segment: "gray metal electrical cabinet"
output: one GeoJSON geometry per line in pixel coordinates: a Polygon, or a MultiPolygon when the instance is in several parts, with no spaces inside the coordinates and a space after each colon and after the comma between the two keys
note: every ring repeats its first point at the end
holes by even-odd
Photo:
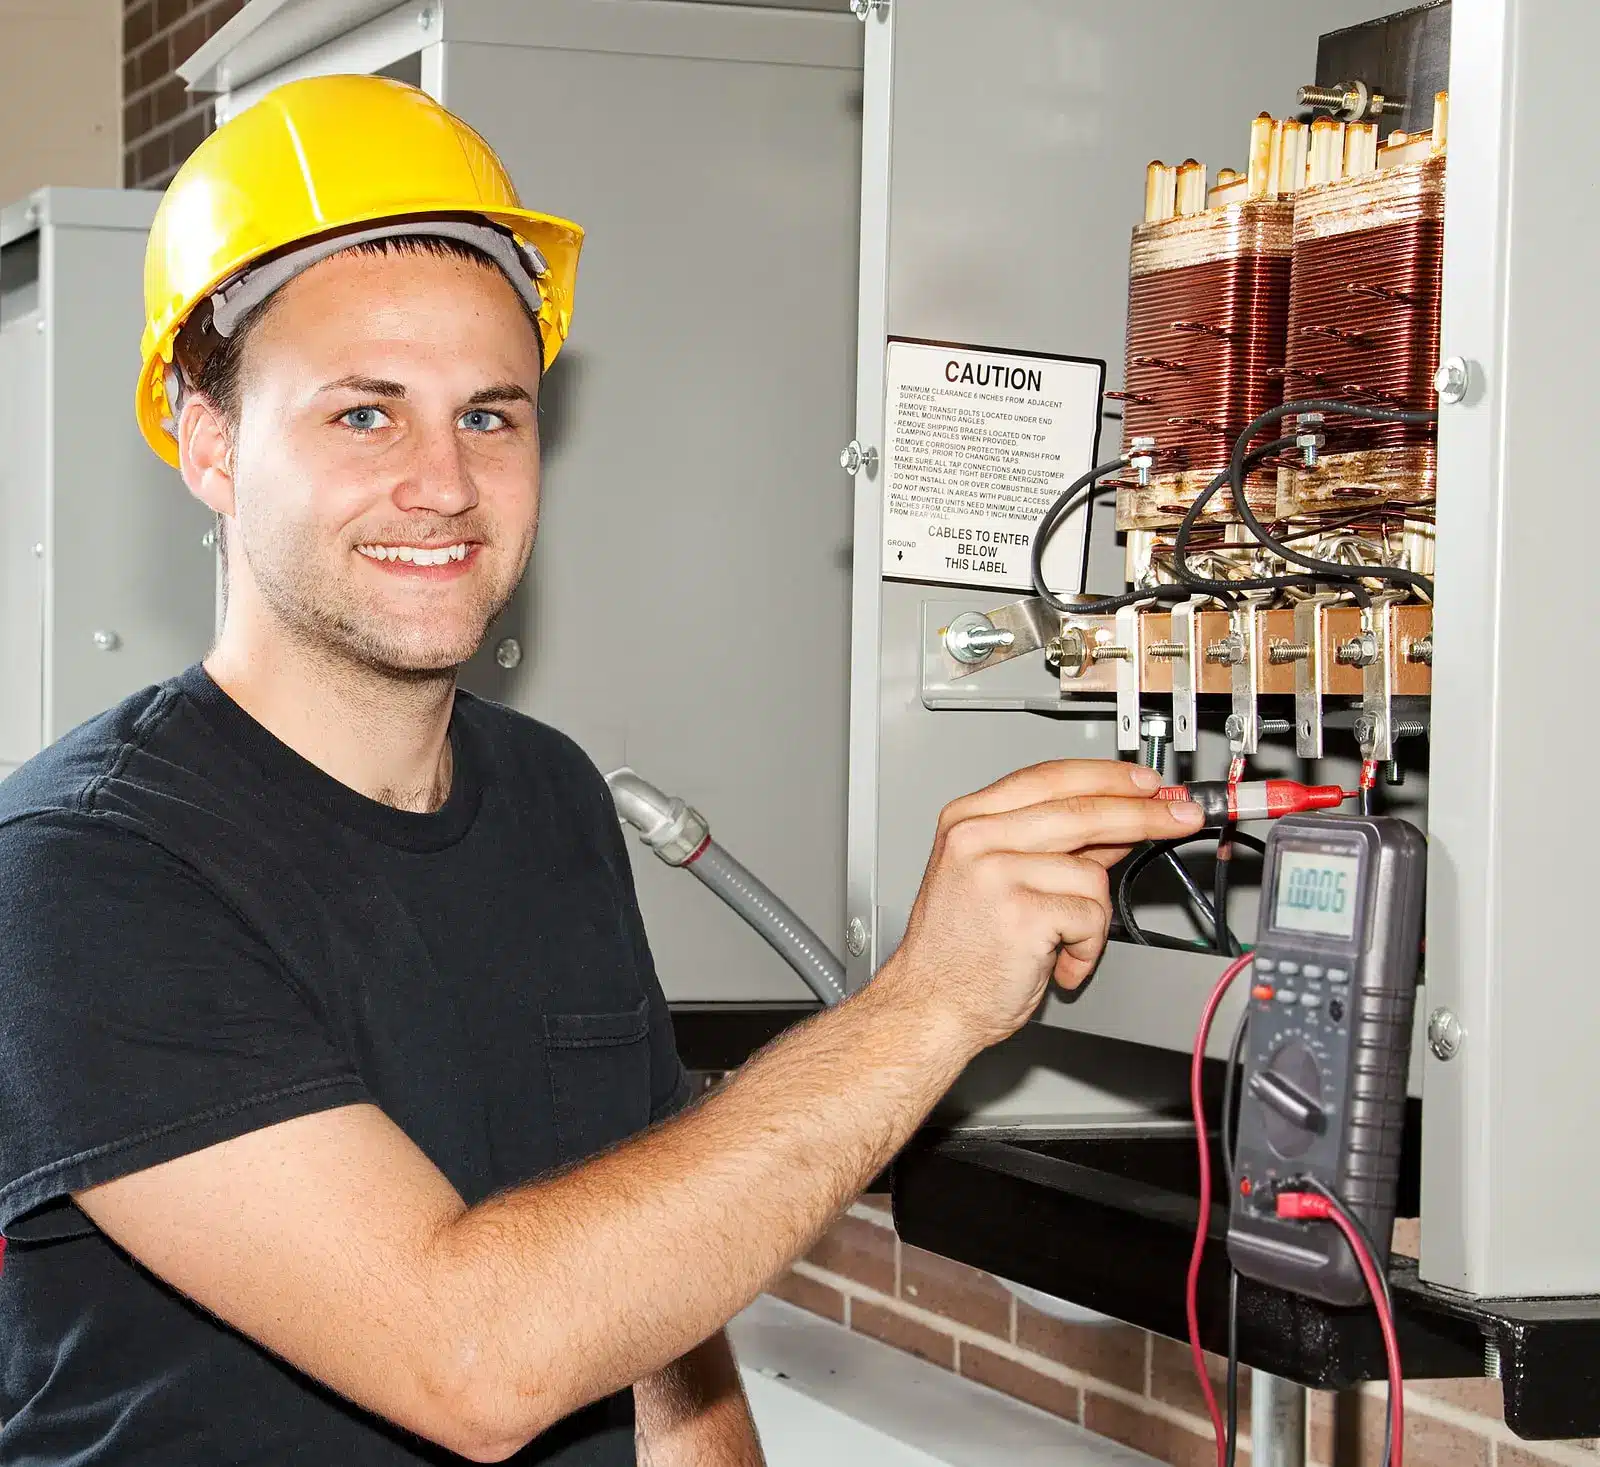
{"type": "Polygon", "coordinates": [[[142,270],[145,241],[158,196],[132,191],[48,187],[0,210],[0,690],[0,776],[67,731],[142,686],[161,680],[204,655],[213,626],[214,555],[206,541],[211,515],[186,492],[176,473],[151,455],[134,424],[133,393],[142,320],[142,270]]]}
{"type": "MultiPolygon", "coordinates": [[[[547,381],[541,415],[545,462],[543,523],[529,578],[464,682],[564,729],[605,769],[624,763],[704,811],[717,835],[834,944],[842,943],[851,495],[837,458],[850,433],[859,193],[861,27],[843,4],[774,7],[647,0],[435,0],[403,6],[254,0],[181,70],[228,117],[283,80],[335,72],[384,73],[422,86],[482,132],[506,162],[525,202],[586,226],[572,338],[547,381]]],[[[640,896],[665,988],[673,1000],[806,997],[790,971],[706,891],[632,844],[640,896]]]]}
{"type": "MultiPolygon", "coordinates": [[[[1600,222],[1600,194],[1561,184],[1559,139],[1574,125],[1600,29],[1600,10],[1580,0],[1454,0],[1441,357],[1460,359],[1466,395],[1440,401],[1438,571],[1429,780],[1409,781],[1410,815],[1430,831],[1426,995],[1417,1012],[1453,1018],[1455,1041],[1413,1059],[1413,1093],[1422,1093],[1422,1278],[1475,1296],[1590,1295],[1600,1290],[1592,1220],[1600,1201],[1600,1174],[1571,1144],[1600,1104],[1592,851],[1600,798],[1560,736],[1594,723],[1595,680],[1587,673],[1593,593],[1571,550],[1588,518],[1584,464],[1549,383],[1551,364],[1584,361],[1600,309],[1585,242],[1600,222]]],[[[866,461],[885,443],[886,341],[895,336],[1105,359],[1120,386],[1130,227],[1140,218],[1145,164],[1154,157],[1236,163],[1249,117],[1292,110],[1296,85],[1314,77],[1318,35],[1394,11],[1392,0],[987,4],[958,0],[901,0],[872,7],[866,25],[861,304],[855,431],[866,461]]],[[[928,696],[929,639],[960,610],[990,610],[1008,597],[882,576],[883,485],[869,468],[856,482],[848,915],[871,936],[850,971],[857,987],[901,938],[940,805],[974,786],[1034,760],[1071,755],[1117,756],[1111,708],[1029,714],[1020,660],[988,672],[990,697],[928,696]]],[[[1220,960],[1116,943],[1077,1002],[1052,998],[1036,1024],[969,1078],[962,1108],[977,1122],[1064,1127],[1161,1123],[1151,1060],[1186,1051],[1220,960]]],[[[1124,580],[1106,523],[1091,545],[1092,587],[1111,592],[1124,580]]],[[[1227,752],[1221,740],[1199,750],[1198,776],[1221,777],[1227,752]]],[[[1219,1056],[1232,1025],[1226,1008],[1212,1033],[1219,1056]]]]}

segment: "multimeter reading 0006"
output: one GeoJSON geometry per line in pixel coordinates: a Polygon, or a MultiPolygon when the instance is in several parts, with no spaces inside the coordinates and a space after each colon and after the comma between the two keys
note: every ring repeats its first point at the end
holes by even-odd
{"type": "Polygon", "coordinates": [[[1425,881],[1425,841],[1415,827],[1397,818],[1308,814],[1285,817],[1268,839],[1243,1073],[1229,1234],[1229,1255],[1242,1274],[1335,1304],[1355,1305],[1368,1298],[1360,1270],[1335,1230],[1275,1216],[1275,1195],[1311,1178],[1340,1196],[1373,1239],[1384,1265],[1393,1221],[1404,1122],[1425,881]]]}

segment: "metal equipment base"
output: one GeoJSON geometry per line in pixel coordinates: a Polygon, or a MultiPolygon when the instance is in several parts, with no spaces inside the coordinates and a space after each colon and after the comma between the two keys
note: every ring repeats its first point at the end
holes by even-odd
{"type": "MultiPolygon", "coordinates": [[[[1077,1133],[1067,1136],[1007,1131],[925,1134],[914,1141],[892,1169],[895,1227],[904,1241],[1174,1338],[1186,1338],[1183,1298],[1194,1225],[1198,1177],[1192,1137],[1168,1131],[1077,1133]]],[[[1485,1300],[1462,1297],[1420,1282],[1415,1260],[1395,1256],[1390,1268],[1404,1368],[1409,1378],[1482,1376],[1487,1345],[1498,1347],[1507,1426],[1519,1436],[1538,1440],[1600,1436],[1600,1298],[1485,1300]]],[[[1316,1389],[1337,1390],[1385,1377],[1384,1355],[1376,1317],[1370,1309],[1343,1310],[1241,1279],[1239,1337],[1242,1362],[1316,1389]]],[[[1198,1296],[1203,1342],[1213,1352],[1226,1352],[1226,1200],[1212,1209],[1211,1238],[1198,1296]]]]}

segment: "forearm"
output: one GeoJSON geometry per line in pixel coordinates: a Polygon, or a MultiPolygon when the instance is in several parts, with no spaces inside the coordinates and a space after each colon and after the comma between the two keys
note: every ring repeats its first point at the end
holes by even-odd
{"type": "Polygon", "coordinates": [[[637,1427],[637,1454],[640,1467],[764,1467],[764,1459],[734,1358],[725,1335],[720,1331],[689,1354],[636,1383],[634,1390],[637,1427]]]}
{"type": "Polygon", "coordinates": [[[441,1232],[435,1252],[435,1289],[468,1361],[494,1360],[499,1368],[480,1374],[476,1408],[486,1429],[510,1442],[526,1438],[581,1405],[660,1371],[716,1331],[825,1229],[831,1219],[893,1156],[960,1072],[971,1051],[958,1028],[902,1000],[906,987],[887,973],[855,998],[784,1036],[688,1113],[577,1169],[474,1207],[441,1232]]]}

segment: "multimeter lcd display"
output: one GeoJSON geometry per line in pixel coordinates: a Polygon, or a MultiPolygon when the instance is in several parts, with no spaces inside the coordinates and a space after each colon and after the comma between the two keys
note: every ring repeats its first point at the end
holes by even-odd
{"type": "Polygon", "coordinates": [[[1348,938],[1353,936],[1357,901],[1359,861],[1358,857],[1311,851],[1284,849],[1280,855],[1273,925],[1278,929],[1348,938]]]}

